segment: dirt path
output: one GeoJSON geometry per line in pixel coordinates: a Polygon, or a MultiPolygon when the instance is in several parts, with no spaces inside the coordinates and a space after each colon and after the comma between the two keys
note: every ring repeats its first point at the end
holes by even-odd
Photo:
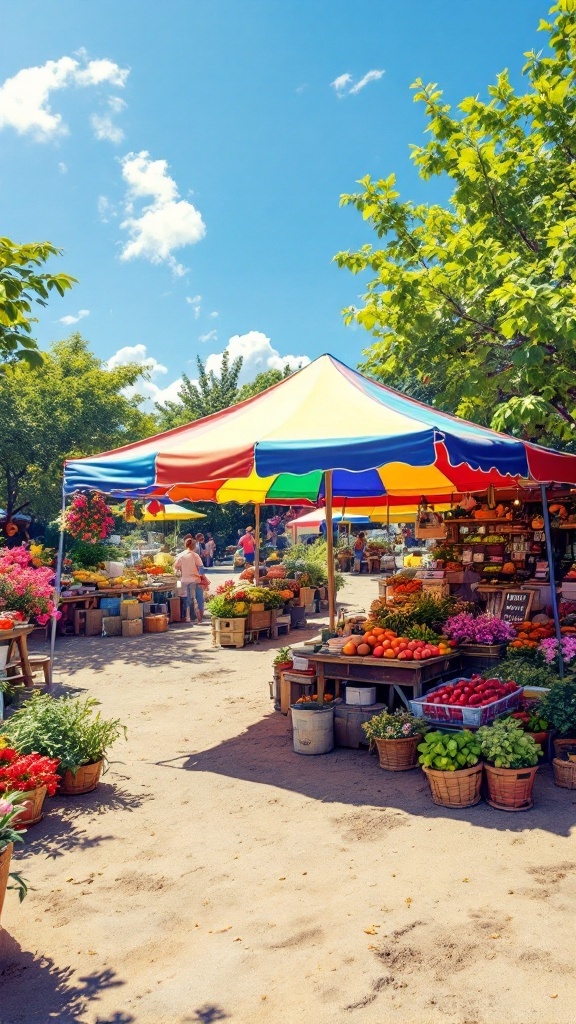
{"type": "MultiPolygon", "coordinates": [[[[273,712],[268,690],[271,660],[270,643],[237,651],[212,649],[209,627],[182,626],[161,637],[63,640],[59,645],[59,675],[66,687],[98,696],[106,713],[119,716],[129,727],[129,740],[115,749],[116,761],[99,790],[85,798],[52,800],[47,818],[33,830],[18,863],[34,887],[22,907],[8,894],[0,937],[0,1024],[214,1024],[296,1024],[304,1017],[315,1024],[398,1022],[402,1024],[574,1024],[576,1015],[574,898],[576,894],[575,793],[554,787],[547,769],[537,778],[537,806],[530,814],[503,814],[484,805],[454,813],[433,806],[421,773],[385,774],[365,751],[342,750],[312,759],[294,755],[285,717],[273,712]]],[[[356,606],[368,604],[376,584],[365,578],[349,582],[345,596],[356,606]]]]}

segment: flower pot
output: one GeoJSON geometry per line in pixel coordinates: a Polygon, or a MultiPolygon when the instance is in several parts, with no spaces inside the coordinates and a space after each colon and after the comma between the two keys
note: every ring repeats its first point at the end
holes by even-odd
{"type": "Polygon", "coordinates": [[[386,770],[395,771],[405,771],[417,767],[417,746],[421,739],[420,735],[411,737],[399,739],[392,739],[376,738],[375,742],[378,752],[380,767],[386,770]]]}
{"type": "Polygon", "coordinates": [[[488,792],[487,803],[494,808],[507,811],[524,811],[529,809],[533,806],[532,791],[538,766],[517,769],[507,768],[497,768],[485,763],[485,769],[488,792]]]}
{"type": "Polygon", "coordinates": [[[103,758],[99,761],[91,764],[79,766],[75,775],[70,770],[66,770],[64,774],[59,788],[58,793],[64,795],[80,795],[91,791],[95,789],[99,783],[103,767],[103,758]]]}
{"type": "Polygon", "coordinates": [[[14,828],[18,830],[25,829],[39,822],[43,816],[43,806],[46,793],[46,786],[40,786],[33,790],[28,791],[25,799],[18,803],[19,812],[18,816],[14,821],[14,828]]]}
{"type": "Polygon", "coordinates": [[[576,738],[558,738],[554,737],[553,742],[554,754],[556,758],[562,758],[566,752],[576,752],[576,738]]]}
{"type": "Polygon", "coordinates": [[[430,786],[433,802],[437,805],[456,808],[465,808],[477,804],[481,798],[481,788],[483,767],[481,762],[471,767],[454,771],[442,771],[422,766],[430,786]]]}
{"type": "Polygon", "coordinates": [[[552,762],[554,777],[554,784],[562,788],[576,790],[576,762],[559,758],[554,758],[552,762]]]}
{"type": "Polygon", "coordinates": [[[0,921],[9,877],[10,862],[14,844],[10,843],[0,851],[0,921]]]}
{"type": "Polygon", "coordinates": [[[279,663],[275,662],[274,666],[277,672],[286,671],[293,667],[293,661],[287,661],[279,663]]]}

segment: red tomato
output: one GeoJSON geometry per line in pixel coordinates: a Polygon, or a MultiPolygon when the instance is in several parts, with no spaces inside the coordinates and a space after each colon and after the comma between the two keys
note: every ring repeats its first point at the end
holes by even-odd
{"type": "Polygon", "coordinates": [[[413,652],[413,656],[414,660],[422,660],[422,655],[420,651],[421,650],[416,650],[413,652]]]}
{"type": "Polygon", "coordinates": [[[404,656],[405,661],[406,660],[412,660],[414,656],[414,652],[408,647],[407,649],[401,652],[404,656]]]}
{"type": "Polygon", "coordinates": [[[379,658],[383,657],[384,652],[384,648],[382,646],[378,646],[373,649],[372,653],[374,657],[379,658]]]}

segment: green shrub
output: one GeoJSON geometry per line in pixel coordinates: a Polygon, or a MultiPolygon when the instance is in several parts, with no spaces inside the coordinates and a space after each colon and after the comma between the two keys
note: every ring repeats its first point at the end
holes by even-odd
{"type": "Polygon", "coordinates": [[[496,720],[492,725],[481,727],[478,731],[477,736],[480,743],[483,757],[489,764],[497,768],[505,768],[518,769],[536,765],[539,757],[542,753],[542,748],[534,741],[532,737],[525,734],[519,721],[512,718],[496,720]]]}
{"type": "Polygon", "coordinates": [[[538,702],[538,712],[544,718],[564,737],[576,736],[576,683],[572,678],[564,681],[554,683],[547,694],[540,698],[538,702]]]}

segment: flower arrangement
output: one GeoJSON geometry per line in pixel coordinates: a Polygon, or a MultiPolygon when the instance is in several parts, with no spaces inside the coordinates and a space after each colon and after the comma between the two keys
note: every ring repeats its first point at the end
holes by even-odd
{"type": "Polygon", "coordinates": [[[59,781],[57,770],[59,763],[58,758],[47,757],[34,752],[29,754],[22,754],[10,747],[0,748],[0,794],[11,791],[26,792],[45,786],[48,795],[53,796],[56,791],[59,781]]]}
{"type": "Polygon", "coordinates": [[[213,619],[220,618],[224,619],[239,618],[246,618],[248,613],[247,605],[241,602],[235,601],[229,592],[217,594],[208,602],[207,606],[213,619]]]}
{"type": "Polygon", "coordinates": [[[505,643],[516,636],[514,628],[508,622],[485,614],[475,617],[469,613],[460,613],[449,618],[444,624],[443,631],[448,638],[459,644],[475,644],[488,645],[505,643]]]}
{"type": "Polygon", "coordinates": [[[540,649],[547,665],[552,665],[558,658],[560,654],[565,665],[570,664],[576,656],[576,637],[572,636],[564,636],[559,644],[558,640],[554,638],[549,638],[541,640],[540,645],[540,649]]]}
{"type": "Polygon", "coordinates": [[[54,603],[53,570],[47,566],[33,567],[30,552],[23,546],[2,550],[0,557],[0,610],[12,611],[21,613],[21,617],[34,616],[39,624],[45,625],[51,617],[59,615],[54,603]]]}
{"type": "Polygon", "coordinates": [[[371,745],[377,739],[400,740],[422,735],[428,728],[425,722],[406,711],[398,710],[393,713],[386,711],[372,717],[369,721],[361,725],[371,745]]]}
{"type": "Polygon", "coordinates": [[[81,539],[87,542],[94,542],[105,540],[114,529],[115,523],[112,511],[105,501],[102,495],[96,492],[86,493],[76,493],[69,507],[64,514],[64,527],[73,537],[81,539]]]}
{"type": "MultiPolygon", "coordinates": [[[[7,792],[0,796],[0,854],[4,851],[9,844],[23,841],[22,830],[16,831],[14,823],[20,812],[18,803],[22,798],[21,792],[7,792]]],[[[7,888],[18,891],[19,899],[21,903],[27,892],[27,886],[25,881],[19,873],[11,872],[9,877],[15,882],[7,888]]]]}

